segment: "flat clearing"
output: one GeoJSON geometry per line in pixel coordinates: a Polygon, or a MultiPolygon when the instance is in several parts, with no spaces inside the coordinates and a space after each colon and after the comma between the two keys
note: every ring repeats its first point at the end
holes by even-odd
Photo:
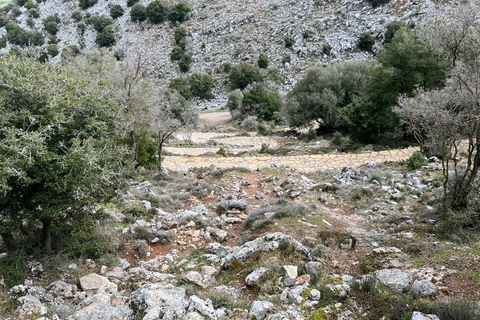
{"type": "Polygon", "coordinates": [[[0,0],[0,7],[2,7],[12,2],[12,0],[0,0]]]}

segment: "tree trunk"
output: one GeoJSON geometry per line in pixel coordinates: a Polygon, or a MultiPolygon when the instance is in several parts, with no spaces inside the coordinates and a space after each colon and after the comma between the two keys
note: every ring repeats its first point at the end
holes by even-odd
{"type": "Polygon", "coordinates": [[[158,169],[161,173],[162,169],[162,155],[163,141],[159,139],[158,148],[158,169]]]}
{"type": "Polygon", "coordinates": [[[42,231],[42,235],[43,245],[45,252],[50,252],[52,248],[51,238],[50,231],[52,223],[52,219],[45,219],[43,220],[42,221],[43,226],[42,231]]]}
{"type": "Polygon", "coordinates": [[[135,133],[132,129],[129,133],[130,144],[130,148],[132,151],[132,159],[134,163],[132,164],[136,166],[135,162],[137,162],[137,147],[135,137],[135,133]]]}
{"type": "Polygon", "coordinates": [[[1,233],[1,236],[4,243],[8,251],[15,251],[16,249],[16,242],[14,237],[12,233],[10,232],[6,232],[8,233],[1,233]]]}

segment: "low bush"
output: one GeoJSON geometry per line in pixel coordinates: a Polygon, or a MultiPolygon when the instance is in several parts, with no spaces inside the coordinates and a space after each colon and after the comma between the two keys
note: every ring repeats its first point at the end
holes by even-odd
{"type": "Polygon", "coordinates": [[[174,5],[170,10],[168,17],[169,20],[174,23],[177,22],[181,23],[187,20],[189,14],[192,10],[191,6],[186,2],[184,1],[180,1],[180,2],[174,5]]]}
{"type": "Polygon", "coordinates": [[[233,66],[231,70],[229,75],[229,79],[233,89],[245,89],[248,85],[252,83],[261,81],[262,77],[260,72],[258,68],[249,63],[243,62],[233,66]]]}
{"type": "Polygon", "coordinates": [[[407,165],[410,170],[415,170],[419,169],[423,166],[427,164],[428,162],[425,156],[422,152],[417,151],[406,161],[407,165]]]}
{"type": "Polygon", "coordinates": [[[119,5],[117,4],[112,7],[110,11],[110,16],[114,19],[116,19],[124,15],[124,10],[121,5],[119,5]]]}
{"type": "Polygon", "coordinates": [[[363,51],[372,52],[373,48],[374,43],[375,45],[375,40],[372,35],[371,35],[368,33],[363,33],[359,38],[357,45],[359,49],[363,51]]]}
{"type": "Polygon", "coordinates": [[[79,5],[81,9],[85,10],[92,6],[93,6],[99,1],[97,0],[79,0],[79,5]]]}
{"type": "Polygon", "coordinates": [[[268,68],[269,62],[268,56],[266,54],[262,53],[261,53],[258,59],[257,63],[259,68],[265,69],[268,68]]]}
{"type": "Polygon", "coordinates": [[[145,6],[139,3],[135,3],[131,9],[130,14],[132,22],[141,22],[145,21],[147,17],[146,13],[146,9],[145,6]]]}
{"type": "Polygon", "coordinates": [[[146,8],[146,15],[150,22],[150,23],[157,24],[164,22],[167,18],[168,16],[169,6],[167,1],[165,0],[154,0],[148,4],[146,8]]]}

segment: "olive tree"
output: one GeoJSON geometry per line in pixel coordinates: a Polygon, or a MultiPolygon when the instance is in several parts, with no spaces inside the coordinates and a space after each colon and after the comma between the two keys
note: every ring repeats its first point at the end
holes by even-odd
{"type": "Polygon", "coordinates": [[[185,98],[175,91],[164,90],[166,91],[161,91],[156,95],[157,101],[148,111],[148,117],[150,129],[155,133],[158,146],[158,169],[162,170],[162,150],[165,142],[171,137],[173,133],[182,128],[194,127],[197,123],[198,119],[198,112],[189,104],[185,98]]]}
{"type": "Polygon", "coordinates": [[[444,185],[444,203],[455,210],[466,208],[473,197],[478,197],[478,189],[474,187],[479,177],[480,161],[480,31],[480,25],[476,12],[468,8],[461,8],[451,21],[445,20],[437,25],[429,40],[440,48],[442,56],[453,68],[444,89],[421,92],[417,97],[401,97],[396,112],[414,134],[420,144],[437,151],[441,157],[443,167],[444,185]],[[446,35],[450,35],[452,39],[448,39],[446,35]]]}
{"type": "Polygon", "coordinates": [[[112,196],[121,182],[122,157],[127,152],[117,145],[117,127],[123,121],[119,116],[119,105],[113,100],[111,87],[108,82],[98,83],[69,72],[62,66],[52,66],[30,60],[10,57],[0,61],[0,125],[0,234],[9,250],[15,250],[19,235],[26,236],[33,245],[38,244],[47,252],[52,249],[51,230],[61,228],[83,220],[91,214],[92,205],[112,196]]]}

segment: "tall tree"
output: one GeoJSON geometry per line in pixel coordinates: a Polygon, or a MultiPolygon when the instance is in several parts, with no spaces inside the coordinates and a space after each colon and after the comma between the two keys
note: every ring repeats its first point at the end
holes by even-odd
{"type": "Polygon", "coordinates": [[[52,249],[51,228],[64,226],[91,213],[91,205],[111,196],[121,182],[122,161],[123,149],[116,144],[117,138],[117,127],[121,122],[118,104],[113,100],[111,86],[106,82],[102,83],[94,82],[70,73],[60,66],[51,66],[26,59],[11,58],[0,60],[0,97],[0,173],[0,218],[1,222],[0,233],[10,250],[15,248],[15,232],[21,232],[25,235],[36,234],[46,252],[52,249]],[[37,225],[41,226],[39,233],[37,225]]]}

